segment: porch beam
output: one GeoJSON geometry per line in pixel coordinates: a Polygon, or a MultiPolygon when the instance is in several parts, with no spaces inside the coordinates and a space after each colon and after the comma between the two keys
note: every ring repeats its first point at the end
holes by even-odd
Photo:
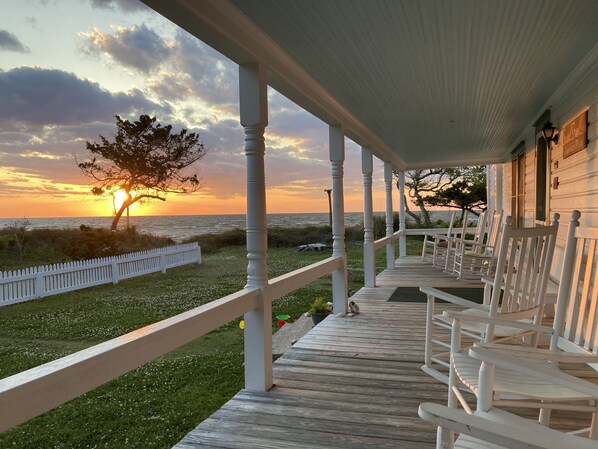
{"type": "MultiPolygon", "coordinates": [[[[399,170],[397,183],[399,192],[399,230],[404,231],[406,228],[405,215],[406,207],[405,200],[406,202],[405,191],[405,170],[399,170]]],[[[406,236],[402,234],[399,238],[399,257],[407,257],[406,242],[406,236]]]]}
{"type": "Polygon", "coordinates": [[[265,66],[258,64],[239,65],[240,107],[240,120],[245,132],[245,148],[247,167],[247,256],[248,260],[247,273],[247,287],[260,289],[257,308],[245,314],[244,344],[245,356],[245,387],[250,390],[267,391],[272,387],[272,341],[271,332],[272,326],[271,299],[268,294],[266,205],[264,160],[265,150],[264,132],[268,123],[266,71],[265,66]]]}
{"type": "Polygon", "coordinates": [[[333,245],[333,256],[341,257],[343,261],[341,267],[332,272],[333,304],[333,310],[335,314],[341,313],[346,315],[348,304],[347,262],[346,255],[344,213],[344,197],[343,182],[344,170],[343,166],[345,157],[344,135],[341,126],[329,125],[329,148],[332,177],[333,196],[332,219],[333,245]]]}
{"type": "Polygon", "coordinates": [[[372,186],[373,158],[372,152],[368,148],[362,147],[361,151],[362,157],[363,190],[364,192],[364,244],[363,248],[364,268],[364,283],[365,287],[372,288],[376,286],[375,277],[375,261],[374,238],[373,209],[372,186]]]}
{"type": "MultiPolygon", "coordinates": [[[[393,203],[392,199],[393,183],[393,172],[391,162],[385,162],[384,165],[385,193],[386,191],[386,237],[392,237],[393,233],[393,203]]],[[[395,247],[394,240],[390,239],[386,246],[386,251],[387,269],[395,269],[395,247]]]]}

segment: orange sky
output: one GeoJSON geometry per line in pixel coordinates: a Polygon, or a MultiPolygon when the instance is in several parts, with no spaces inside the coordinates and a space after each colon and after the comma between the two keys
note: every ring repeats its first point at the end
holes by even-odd
{"type": "MultiPolygon", "coordinates": [[[[99,141],[99,134],[111,139],[115,130],[114,114],[133,121],[143,114],[157,117],[159,122],[172,125],[175,132],[183,128],[197,132],[206,149],[206,155],[196,166],[204,187],[193,195],[169,195],[166,202],[152,202],[130,210],[135,215],[244,214],[246,208],[244,138],[238,112],[238,66],[140,3],[129,5],[133,9],[121,10],[119,4],[66,0],[58,2],[29,2],[10,0],[3,4],[0,26],[7,41],[0,48],[0,218],[111,216],[113,211],[112,200],[90,195],[91,183],[77,168],[77,162],[89,158],[85,142],[99,141]]],[[[328,201],[324,189],[331,187],[327,125],[270,88],[268,94],[269,124],[266,130],[266,159],[267,212],[271,213],[328,212],[328,201]]],[[[360,147],[346,138],[345,187],[345,211],[361,211],[363,202],[360,147]]],[[[385,210],[382,162],[374,160],[374,210],[385,210]]],[[[398,206],[398,193],[395,188],[395,210],[398,206]]]]}

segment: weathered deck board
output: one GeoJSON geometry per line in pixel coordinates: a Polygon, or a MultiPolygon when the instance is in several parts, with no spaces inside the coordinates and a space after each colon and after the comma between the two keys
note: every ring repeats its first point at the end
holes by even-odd
{"type": "MultiPolygon", "coordinates": [[[[477,287],[476,283],[464,283],[414,258],[407,258],[397,262],[399,269],[378,275],[379,287],[362,289],[353,296],[361,308],[361,314],[351,318],[329,317],[311,331],[274,363],[275,387],[268,393],[250,392],[243,390],[190,433],[175,448],[182,449],[214,447],[221,448],[388,448],[412,449],[434,448],[436,428],[417,417],[417,406],[424,401],[446,403],[447,387],[421,372],[425,332],[425,304],[386,302],[397,286],[433,285],[440,287],[466,286],[477,287]]],[[[577,415],[563,414],[559,424],[565,429],[577,424],[577,415]]]]}

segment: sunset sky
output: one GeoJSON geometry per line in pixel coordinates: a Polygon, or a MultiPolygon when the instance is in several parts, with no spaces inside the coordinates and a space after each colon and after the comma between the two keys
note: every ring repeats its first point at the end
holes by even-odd
{"type": "MultiPolygon", "coordinates": [[[[172,124],[175,129],[187,128],[198,133],[208,153],[197,165],[204,186],[199,192],[189,195],[170,195],[165,203],[151,203],[131,212],[139,215],[220,214],[245,212],[245,161],[242,129],[239,124],[237,66],[232,62],[135,0],[4,0],[0,19],[0,218],[102,216],[113,214],[111,199],[91,196],[90,181],[78,169],[76,161],[86,159],[85,141],[99,141],[99,133],[110,139],[115,129],[114,115],[134,120],[141,114],[155,115],[162,124],[172,124]]],[[[328,211],[325,189],[331,186],[327,126],[270,88],[269,95],[269,125],[266,131],[267,209],[270,213],[328,211]]],[[[347,211],[361,211],[363,202],[360,148],[347,139],[345,191],[347,211]]],[[[375,210],[384,210],[383,164],[375,158],[374,170],[375,210]]]]}

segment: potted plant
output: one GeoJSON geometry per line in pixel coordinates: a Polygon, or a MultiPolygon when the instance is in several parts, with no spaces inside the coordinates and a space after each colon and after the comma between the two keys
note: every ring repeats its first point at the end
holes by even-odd
{"type": "Polygon", "coordinates": [[[323,320],[332,312],[331,308],[327,302],[321,297],[317,297],[311,305],[311,307],[309,311],[313,321],[314,325],[318,324],[323,320]]]}

